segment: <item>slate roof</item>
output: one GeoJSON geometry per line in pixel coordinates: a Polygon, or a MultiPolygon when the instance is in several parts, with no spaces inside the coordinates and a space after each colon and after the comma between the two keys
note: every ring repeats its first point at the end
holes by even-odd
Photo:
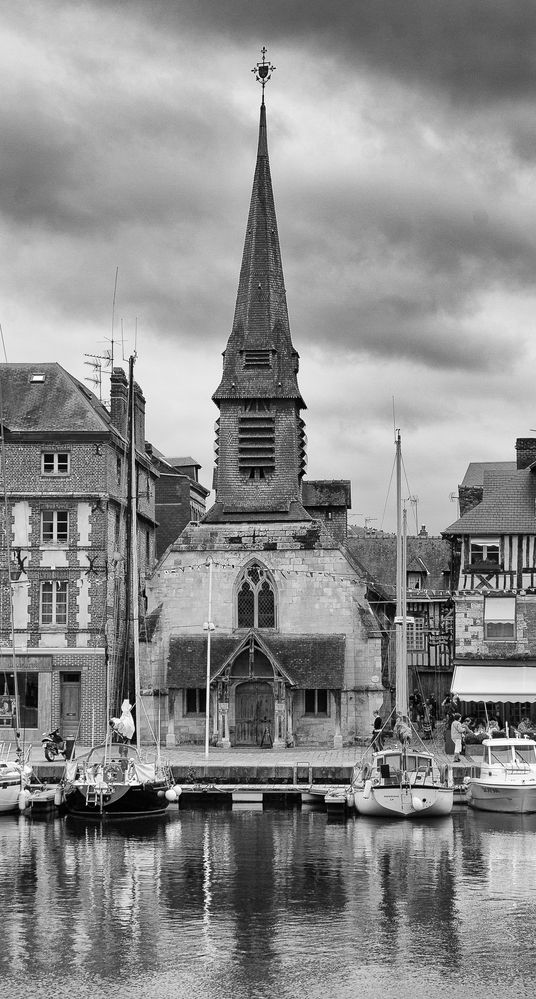
{"type": "MultiPolygon", "coordinates": [[[[365,571],[370,581],[377,585],[387,595],[394,596],[396,589],[396,535],[386,536],[369,535],[365,537],[348,536],[345,546],[365,571]]],[[[423,572],[426,568],[427,574],[423,581],[423,589],[418,592],[448,591],[448,575],[450,560],[450,544],[442,538],[432,537],[407,537],[407,570],[423,572]]]]}
{"type": "Polygon", "coordinates": [[[478,505],[445,529],[444,535],[479,535],[518,533],[536,533],[536,475],[527,468],[518,470],[514,463],[501,463],[514,466],[508,469],[484,466],[483,471],[483,499],[478,505]]]}
{"type": "Polygon", "coordinates": [[[515,461],[505,461],[501,462],[470,462],[461,485],[465,487],[482,486],[483,484],[485,471],[512,472],[517,469],[517,465],[515,461]]]}
{"type": "MultiPolygon", "coordinates": [[[[284,636],[272,634],[268,636],[263,633],[262,641],[283,671],[297,687],[341,689],[344,685],[345,636],[341,634],[284,636]]],[[[206,679],[207,642],[205,636],[179,636],[170,638],[167,679],[168,686],[184,688],[205,687],[206,679]]],[[[211,678],[216,676],[225,662],[242,643],[243,636],[222,636],[216,635],[211,638],[211,678]]]]}
{"type": "Polygon", "coordinates": [[[222,381],[213,396],[215,403],[222,399],[277,398],[297,399],[304,405],[297,383],[298,360],[299,356],[291,341],[285,289],[268,154],[266,126],[266,109],[263,103],[261,107],[257,158],[232,330],[224,355],[222,381]],[[270,352],[270,367],[244,367],[245,354],[249,350],[266,350],[270,352]]]}
{"type": "Polygon", "coordinates": [[[16,363],[0,364],[1,418],[7,431],[13,433],[39,432],[41,436],[49,432],[67,434],[108,432],[111,426],[110,415],[103,405],[92,392],[57,363],[16,363]],[[31,381],[31,375],[44,375],[44,381],[31,381]]]}

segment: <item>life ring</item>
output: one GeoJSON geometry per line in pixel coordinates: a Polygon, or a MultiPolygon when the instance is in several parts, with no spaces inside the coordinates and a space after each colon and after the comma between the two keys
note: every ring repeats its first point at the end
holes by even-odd
{"type": "Polygon", "coordinates": [[[116,763],[109,763],[104,767],[103,774],[103,778],[106,783],[113,783],[118,779],[122,772],[120,764],[116,763]]]}

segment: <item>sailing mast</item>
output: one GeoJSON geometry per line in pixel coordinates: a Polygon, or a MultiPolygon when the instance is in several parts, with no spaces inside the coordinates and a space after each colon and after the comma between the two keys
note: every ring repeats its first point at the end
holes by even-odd
{"type": "Polygon", "coordinates": [[[407,598],[406,547],[406,511],[402,509],[401,484],[401,437],[398,429],[396,439],[396,486],[397,520],[396,573],[396,690],[395,711],[407,721],[408,711],[407,645],[407,598]]]}
{"type": "Polygon", "coordinates": [[[134,372],[135,355],[131,355],[129,359],[129,459],[129,495],[130,505],[129,518],[130,522],[129,541],[130,569],[130,594],[134,667],[134,702],[136,710],[136,745],[139,752],[141,745],[141,699],[140,676],[139,621],[139,586],[138,563],[137,522],[136,446],[135,433],[135,411],[134,372]]]}

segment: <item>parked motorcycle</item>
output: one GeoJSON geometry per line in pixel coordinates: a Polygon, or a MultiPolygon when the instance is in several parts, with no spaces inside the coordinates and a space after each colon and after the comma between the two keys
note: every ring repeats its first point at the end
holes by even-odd
{"type": "Polygon", "coordinates": [[[47,761],[52,762],[59,756],[63,756],[66,760],[66,745],[60,733],[59,728],[49,733],[43,733],[42,738],[42,745],[45,757],[47,761]]]}

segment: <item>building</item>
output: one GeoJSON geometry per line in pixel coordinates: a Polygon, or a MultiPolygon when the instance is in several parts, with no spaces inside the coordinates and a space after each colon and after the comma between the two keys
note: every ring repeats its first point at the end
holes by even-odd
{"type": "MultiPolygon", "coordinates": [[[[439,706],[450,688],[452,677],[453,629],[453,606],[450,589],[450,544],[442,538],[429,536],[423,527],[417,536],[407,536],[407,614],[411,622],[407,626],[408,693],[416,691],[425,699],[433,696],[439,706]]],[[[394,692],[395,684],[396,546],[396,536],[372,531],[349,535],[348,546],[353,555],[366,570],[368,575],[367,596],[384,630],[383,675],[385,684],[394,692]]]]}
{"type": "Polygon", "coordinates": [[[465,703],[467,713],[482,714],[484,703],[504,720],[518,721],[520,714],[531,713],[536,696],[536,440],[523,438],[516,441],[517,461],[471,462],[459,489],[459,518],[443,532],[452,545],[455,622],[454,674],[451,688],[465,703]]]}
{"type": "Polygon", "coordinates": [[[206,511],[206,501],[211,492],[199,482],[198,475],[201,466],[193,457],[165,457],[153,446],[151,451],[155,465],[159,473],[156,483],[155,509],[157,522],[156,539],[156,554],[159,559],[167,548],[179,535],[190,521],[198,522],[206,511]]]}
{"type": "Polygon", "coordinates": [[[345,546],[347,509],[351,501],[348,481],[302,481],[306,466],[304,404],[297,380],[299,357],[291,339],[267,147],[266,108],[262,101],[257,157],[233,326],[223,357],[222,379],[212,398],[218,408],[214,504],[199,523],[190,523],[160,561],[147,587],[148,613],[142,653],[147,713],[158,701],[152,694],[161,694],[158,725],[165,728],[166,742],[204,741],[208,674],[210,741],[225,746],[255,745],[272,746],[312,743],[339,746],[370,730],[374,709],[383,703],[384,692],[381,681],[381,629],[366,597],[366,576],[345,546]]]}
{"type": "MultiPolygon", "coordinates": [[[[82,744],[101,737],[107,728],[107,711],[116,714],[127,679],[125,593],[126,588],[127,462],[128,383],[121,367],[112,372],[110,411],[82,384],[57,363],[0,365],[0,409],[2,428],[2,468],[0,612],[0,692],[5,693],[0,725],[7,729],[16,721],[28,741],[37,741],[42,733],[58,726],[65,737],[78,736],[82,744]],[[14,719],[14,666],[19,686],[20,718],[14,719]]],[[[145,444],[145,401],[138,385],[134,385],[134,425],[136,445],[138,562],[142,584],[155,559],[155,484],[157,473],[145,444]]]]}

